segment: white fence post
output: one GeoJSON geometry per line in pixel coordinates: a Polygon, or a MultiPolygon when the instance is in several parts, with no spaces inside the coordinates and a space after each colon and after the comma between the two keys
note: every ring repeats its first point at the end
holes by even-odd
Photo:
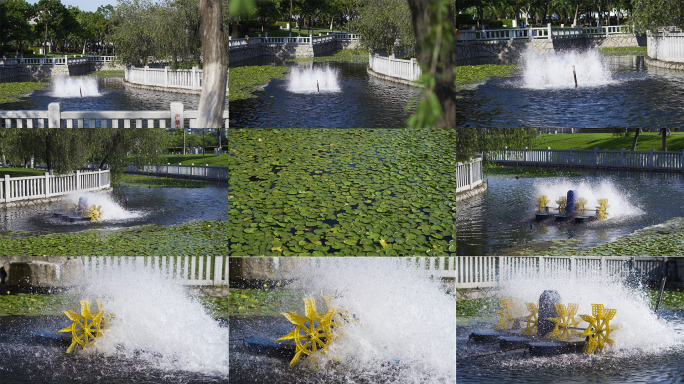
{"type": "Polygon", "coordinates": [[[620,166],[624,166],[624,162],[625,148],[621,148],[621,149],[620,166]]]}
{"type": "Polygon", "coordinates": [[[143,84],[146,85],[148,84],[148,74],[149,66],[145,65],[143,69],[143,84]]]}
{"type": "Polygon", "coordinates": [[[11,192],[10,177],[7,173],[4,176],[4,202],[6,202],[6,203],[10,201],[11,192]]]}
{"type": "Polygon", "coordinates": [[[598,152],[599,148],[597,147],[595,147],[594,150],[594,165],[598,165],[598,152]]]}
{"type": "Polygon", "coordinates": [[[76,189],[77,191],[81,189],[80,174],[80,172],[81,171],[77,170],[75,172],[75,181],[76,189]]]}
{"type": "Polygon", "coordinates": [[[184,129],[184,117],[183,104],[179,102],[171,102],[170,104],[171,120],[172,128],[179,129],[184,129]]]}
{"type": "Polygon", "coordinates": [[[45,176],[44,186],[45,190],[45,195],[44,193],[45,198],[46,198],[50,196],[50,176],[49,172],[45,172],[44,176],[45,176]]]}
{"type": "Polygon", "coordinates": [[[169,88],[169,66],[165,66],[164,69],[165,87],[169,88]]]}
{"type": "Polygon", "coordinates": [[[649,167],[652,168],[653,168],[654,164],[654,159],[655,155],[654,151],[656,150],[652,149],[650,150],[649,167]]]}
{"type": "MultiPolygon", "coordinates": [[[[48,108],[48,128],[60,128],[61,124],[61,120],[60,105],[59,103],[49,103],[48,108]]],[[[38,124],[41,126],[42,128],[42,124],[38,124]]],[[[39,121],[41,120],[43,119],[39,119],[39,121]]]]}
{"type": "Polygon", "coordinates": [[[552,30],[551,23],[548,23],[547,27],[548,29],[548,35],[547,39],[551,40],[552,38],[552,30]]]}

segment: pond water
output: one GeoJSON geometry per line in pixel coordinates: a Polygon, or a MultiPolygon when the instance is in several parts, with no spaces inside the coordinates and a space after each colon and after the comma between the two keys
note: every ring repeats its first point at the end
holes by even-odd
{"type": "MultiPolygon", "coordinates": [[[[281,128],[290,127],[343,128],[359,127],[361,128],[381,127],[389,128],[404,127],[412,111],[406,109],[409,101],[421,93],[417,88],[372,77],[366,72],[367,63],[349,62],[304,63],[280,62],[271,60],[279,65],[288,65],[290,69],[283,79],[271,81],[262,91],[256,92],[256,98],[232,101],[230,105],[230,124],[232,128],[281,128]],[[320,76],[319,85],[328,85],[319,92],[316,91],[316,76],[320,76]],[[335,85],[330,79],[331,72],[337,81],[335,85]],[[302,87],[302,83],[311,82],[311,87],[302,87]]],[[[248,63],[264,65],[270,61],[259,60],[248,63]]]]}
{"type": "Polygon", "coordinates": [[[54,212],[64,212],[65,202],[58,202],[25,207],[16,207],[0,208],[0,231],[25,231],[34,235],[58,233],[75,232],[91,229],[115,229],[147,224],[168,225],[179,224],[193,220],[228,220],[227,191],[227,183],[213,183],[206,187],[198,188],[168,188],[126,185],[117,186],[110,192],[88,193],[76,193],[66,198],[76,204],[81,196],[88,197],[88,205],[101,205],[104,213],[101,220],[96,222],[66,222],[53,218],[54,212]],[[124,208],[128,198],[128,211],[124,208]]]}
{"type": "MultiPolygon", "coordinates": [[[[93,75],[69,78],[67,82],[62,79],[56,79],[51,82],[49,87],[44,90],[33,92],[30,97],[22,99],[17,102],[0,104],[0,108],[7,110],[47,110],[48,104],[54,102],[59,102],[62,111],[104,111],[127,110],[131,111],[154,110],[169,110],[171,102],[182,102],[185,110],[196,110],[199,103],[199,95],[193,95],[177,93],[148,91],[130,87],[125,87],[122,81],[122,77],[98,79],[93,75]],[[63,91],[65,86],[72,88],[71,92],[63,91]],[[79,84],[84,92],[80,98],[79,84]],[[61,85],[55,89],[55,83],[61,85]]],[[[228,99],[224,107],[228,109],[228,99]]]]}
{"type": "Polygon", "coordinates": [[[671,218],[684,215],[684,199],[678,198],[684,186],[684,175],[675,173],[658,173],[598,170],[588,170],[578,177],[546,178],[522,178],[495,176],[488,177],[488,189],[485,193],[461,202],[457,206],[457,254],[462,255],[487,255],[496,252],[500,253],[514,245],[528,243],[537,240],[575,239],[581,247],[586,247],[608,241],[648,226],[659,224],[671,218]],[[536,198],[547,194],[550,207],[557,207],[554,201],[571,189],[577,190],[580,197],[588,197],[587,209],[595,209],[597,198],[608,198],[609,219],[602,221],[596,221],[582,224],[556,223],[549,220],[540,222],[535,221],[537,206],[536,198]]]}
{"type": "MultiPolygon", "coordinates": [[[[37,331],[54,332],[71,324],[66,316],[0,316],[0,381],[18,383],[89,383],[96,382],[119,383],[224,383],[228,381],[228,331],[221,320],[211,318],[197,299],[187,294],[183,287],[158,273],[130,267],[100,272],[97,276],[85,274],[84,280],[67,292],[78,299],[90,302],[90,310],[94,313],[101,309],[112,315],[104,325],[102,335],[97,337],[92,345],[84,349],[77,345],[72,353],[66,354],[68,343],[41,344],[33,335],[37,331]],[[102,309],[95,303],[95,299],[102,299],[102,309]],[[144,286],[144,293],[139,289],[144,286]]],[[[77,302],[64,308],[80,313],[77,302]]]]}
{"type": "Polygon", "coordinates": [[[599,53],[591,52],[585,54],[559,53],[549,58],[537,57],[524,57],[516,76],[507,78],[494,78],[474,89],[460,91],[457,106],[457,126],[464,127],[556,128],[580,127],[590,128],[679,128],[684,117],[684,109],[679,102],[684,94],[684,72],[651,67],[644,63],[643,56],[600,57],[599,53]],[[575,90],[572,65],[575,65],[579,86],[575,90]]]}
{"type": "MultiPolygon", "coordinates": [[[[457,334],[457,383],[495,384],[525,383],[679,383],[684,372],[684,313],[670,308],[653,313],[652,303],[644,299],[643,291],[627,288],[618,281],[607,279],[595,280],[554,278],[556,279],[517,279],[502,287],[499,293],[500,297],[518,297],[524,302],[537,302],[541,293],[548,289],[555,290],[559,293],[562,304],[574,303],[578,305],[577,315],[593,315],[591,304],[604,304],[604,308],[616,310],[615,316],[609,323],[614,330],[609,334],[614,343],[603,351],[592,355],[578,353],[550,356],[531,356],[526,348],[507,351],[499,347],[499,343],[476,343],[468,338],[472,332],[491,329],[500,317],[492,312],[492,316],[472,319],[458,319],[457,334]]],[[[577,327],[584,331],[590,323],[580,320],[577,327]]],[[[573,336],[572,341],[582,341],[583,337],[573,336]]]]}

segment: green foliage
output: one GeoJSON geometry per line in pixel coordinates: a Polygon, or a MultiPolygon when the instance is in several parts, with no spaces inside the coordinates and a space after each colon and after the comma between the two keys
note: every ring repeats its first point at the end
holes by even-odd
{"type": "Polygon", "coordinates": [[[662,27],[675,26],[681,28],[684,24],[684,1],[680,0],[644,0],[635,2],[632,21],[637,29],[642,31],[649,30],[654,31],[662,27]]]}
{"type": "Polygon", "coordinates": [[[3,53],[5,47],[3,44],[14,41],[17,48],[25,41],[30,39],[32,35],[32,29],[28,22],[33,15],[33,7],[24,0],[5,0],[0,3],[0,46],[0,53],[3,53]]]}
{"type": "Polygon", "coordinates": [[[504,146],[511,148],[517,148],[532,147],[533,140],[537,135],[537,129],[521,128],[461,128],[456,130],[455,136],[456,160],[462,162],[473,158],[479,153],[486,153],[503,150],[504,146]]]}
{"type": "Polygon", "coordinates": [[[168,226],[148,225],[124,229],[117,231],[104,233],[94,230],[75,233],[34,236],[26,236],[22,233],[0,233],[0,256],[40,256],[44,255],[59,256],[121,256],[126,255],[153,256],[223,256],[229,253],[226,234],[229,229],[229,223],[218,221],[194,221],[180,225],[168,226]]]}
{"type": "Polygon", "coordinates": [[[125,184],[139,185],[151,187],[180,188],[200,188],[212,185],[209,183],[198,181],[169,178],[124,174],[119,177],[118,182],[125,184]]]}
{"type": "Polygon", "coordinates": [[[453,176],[454,160],[453,131],[422,129],[232,129],[229,138],[231,148],[228,167],[232,170],[229,197],[229,211],[231,226],[227,233],[232,256],[259,255],[282,256],[305,255],[319,256],[332,255],[449,255],[455,253],[455,189],[453,176]]]}
{"type": "Polygon", "coordinates": [[[600,48],[596,50],[604,56],[627,56],[631,55],[642,56],[647,55],[647,47],[624,47],[604,48],[600,48]]]}
{"type": "MultiPolygon", "coordinates": [[[[659,309],[681,310],[684,309],[684,290],[678,289],[665,289],[662,295],[660,304],[659,309]]],[[[649,299],[652,308],[655,308],[660,291],[655,289],[651,289],[646,291],[647,298],[649,299]]]]}
{"type": "Polygon", "coordinates": [[[44,82],[8,82],[6,83],[0,83],[0,104],[14,102],[19,101],[20,96],[28,95],[34,91],[43,89],[49,84],[44,82]]]}
{"type": "Polygon", "coordinates": [[[396,48],[413,48],[416,44],[416,40],[411,19],[411,12],[406,0],[361,0],[358,5],[359,9],[359,17],[350,23],[351,29],[356,33],[360,34],[360,42],[366,48],[374,50],[381,50],[390,53],[396,48]]]}
{"type": "Polygon", "coordinates": [[[229,75],[229,101],[249,98],[254,97],[253,93],[259,86],[267,84],[272,79],[281,79],[289,68],[284,66],[246,66],[242,67],[231,68],[229,75]]]}
{"type": "Polygon", "coordinates": [[[487,175],[507,176],[526,177],[569,177],[580,176],[583,174],[581,171],[565,169],[543,168],[523,167],[505,166],[501,166],[490,164],[484,169],[487,175]]]}
{"type": "MultiPolygon", "coordinates": [[[[0,316],[11,316],[15,315],[32,316],[42,316],[46,315],[63,316],[63,310],[70,308],[77,308],[79,304],[77,297],[72,295],[50,294],[24,294],[14,295],[8,294],[8,290],[0,291],[0,316]]],[[[55,293],[63,291],[61,289],[55,288],[55,293]]]]}
{"type": "Polygon", "coordinates": [[[512,76],[517,67],[516,65],[499,65],[485,64],[487,65],[465,66],[457,66],[455,69],[456,84],[461,85],[465,84],[478,83],[495,76],[501,77],[508,76],[512,76]]]}
{"type": "Polygon", "coordinates": [[[282,312],[296,309],[301,303],[301,298],[305,296],[305,293],[301,291],[288,289],[240,289],[230,288],[227,303],[224,299],[210,298],[203,299],[204,302],[210,303],[211,313],[220,313],[232,317],[240,317],[263,316],[280,317],[282,312]]]}
{"type": "MultiPolygon", "coordinates": [[[[192,134],[188,133],[185,134],[185,147],[201,147],[207,148],[208,146],[217,145],[218,141],[215,130],[205,130],[204,135],[200,132],[196,132],[192,134]]],[[[181,153],[182,151],[184,133],[180,130],[174,129],[169,131],[169,138],[168,142],[169,146],[180,148],[181,153]]]]}
{"type": "Polygon", "coordinates": [[[486,298],[475,299],[456,301],[456,314],[457,318],[476,317],[491,315],[493,311],[502,309],[499,298],[486,298]]]}

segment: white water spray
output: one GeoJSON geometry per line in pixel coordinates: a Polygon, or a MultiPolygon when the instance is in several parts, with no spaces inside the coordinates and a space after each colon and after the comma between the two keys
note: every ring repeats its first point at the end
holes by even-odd
{"type": "MultiPolygon", "coordinates": [[[[659,352],[672,347],[684,345],[684,332],[680,329],[681,325],[671,324],[655,315],[642,291],[637,289],[630,289],[618,280],[597,275],[592,278],[577,278],[563,277],[545,278],[515,277],[502,284],[500,293],[501,297],[516,297],[526,302],[537,303],[541,294],[546,290],[555,290],[560,294],[562,304],[576,303],[580,306],[577,315],[583,314],[592,315],[591,304],[603,304],[605,308],[617,310],[615,317],[610,323],[612,327],[617,326],[621,327],[611,333],[611,337],[615,342],[612,350],[628,354],[642,352],[659,352]]],[[[587,327],[588,323],[581,321],[577,327],[583,328],[587,327]]]]}
{"type": "Polygon", "coordinates": [[[401,382],[410,383],[455,383],[456,334],[455,299],[447,294],[437,281],[431,280],[427,274],[404,260],[368,258],[358,259],[353,258],[335,259],[326,258],[317,266],[302,274],[307,277],[303,283],[313,297],[333,296],[332,306],[342,310],[346,310],[357,319],[340,327],[341,336],[332,343],[327,354],[321,356],[317,362],[324,365],[336,359],[342,364],[345,372],[362,372],[370,377],[397,374],[393,369],[400,367],[401,382]]]}
{"type": "MultiPolygon", "coordinates": [[[[531,196],[531,204],[536,205],[536,198],[546,195],[549,200],[548,207],[558,207],[557,201],[561,196],[566,197],[569,190],[577,190],[578,197],[587,198],[587,203],[584,209],[593,210],[599,205],[597,199],[608,199],[608,220],[614,221],[618,219],[645,214],[644,211],[632,203],[633,199],[629,192],[620,190],[609,180],[602,181],[598,184],[585,181],[578,181],[561,178],[559,179],[546,180],[535,183],[534,187],[535,191],[534,196],[531,196]]],[[[593,212],[589,210],[588,214],[591,215],[593,212]]]]}
{"type": "Polygon", "coordinates": [[[70,292],[90,301],[95,311],[95,299],[102,299],[105,312],[115,315],[104,331],[102,336],[97,338],[92,348],[85,349],[83,353],[102,354],[144,361],[154,368],[170,371],[188,371],[223,376],[228,374],[229,361],[228,352],[228,328],[223,328],[206,313],[200,302],[187,294],[182,286],[159,274],[132,267],[120,267],[87,278],[86,283],[70,292]]]}
{"type": "Polygon", "coordinates": [[[575,89],[575,79],[573,75],[573,65],[575,69],[578,88],[589,88],[617,83],[612,77],[608,61],[595,50],[588,50],[583,52],[571,51],[559,52],[554,54],[540,55],[531,47],[522,56],[522,62],[523,76],[520,82],[520,87],[531,89],[575,89]]]}
{"type": "Polygon", "coordinates": [[[290,77],[288,85],[288,91],[295,93],[313,93],[340,92],[340,87],[338,81],[338,71],[334,70],[329,67],[321,68],[305,68],[293,67],[290,73],[290,77]]]}
{"type": "Polygon", "coordinates": [[[101,96],[98,89],[97,79],[93,77],[56,77],[53,81],[52,92],[51,96],[63,98],[82,97],[92,97],[101,96]]]}
{"type": "Polygon", "coordinates": [[[72,204],[77,205],[80,198],[83,197],[87,199],[87,203],[90,208],[93,205],[101,206],[101,210],[102,214],[99,221],[114,221],[132,219],[141,217],[143,214],[139,212],[127,210],[116,202],[111,194],[107,193],[75,192],[64,197],[72,204]]]}

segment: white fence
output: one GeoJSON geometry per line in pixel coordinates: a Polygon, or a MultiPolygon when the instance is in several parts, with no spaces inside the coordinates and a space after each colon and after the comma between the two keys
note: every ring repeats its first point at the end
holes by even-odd
{"type": "Polygon", "coordinates": [[[206,165],[202,166],[193,164],[189,165],[186,165],[180,164],[152,165],[146,165],[139,169],[133,164],[129,164],[125,172],[148,174],[160,176],[192,178],[218,180],[223,180],[227,181],[229,178],[228,168],[223,166],[210,166],[206,165]]]}
{"type": "MultiPolygon", "coordinates": [[[[195,126],[199,115],[199,111],[185,111],[182,103],[170,102],[170,110],[164,111],[61,111],[59,103],[50,103],[47,110],[20,110],[16,111],[0,110],[0,128],[89,128],[205,128],[195,126]]],[[[229,127],[228,115],[229,111],[225,109],[223,115],[225,129],[229,127]]]]}
{"type": "Polygon", "coordinates": [[[506,148],[502,151],[491,153],[490,158],[500,164],[512,163],[529,164],[568,165],[568,166],[621,168],[653,170],[663,170],[684,171],[684,152],[656,151],[652,149],[648,151],[627,151],[623,148],[619,150],[600,150],[596,148],[592,150],[553,150],[547,147],[547,149],[538,149],[510,150],[506,148]]]}
{"type": "MultiPolygon", "coordinates": [[[[80,258],[83,263],[85,272],[87,276],[96,278],[109,270],[115,270],[122,267],[127,268],[139,268],[158,272],[162,275],[171,278],[176,282],[183,285],[198,285],[229,286],[229,256],[204,257],[188,256],[121,256],[115,257],[93,256],[80,258]]],[[[428,270],[432,276],[442,278],[456,278],[456,257],[416,257],[406,259],[418,268],[428,270]]],[[[325,259],[308,258],[301,261],[317,263],[325,262],[325,259]]]]}
{"type": "Polygon", "coordinates": [[[21,177],[13,178],[8,175],[1,179],[0,192],[0,201],[5,203],[24,200],[28,200],[63,195],[73,192],[93,191],[110,187],[110,174],[108,170],[96,170],[92,171],[77,171],[73,174],[61,175],[50,175],[48,172],[41,176],[21,177]]]}
{"type": "Polygon", "coordinates": [[[562,26],[559,28],[552,28],[549,23],[547,27],[507,29],[483,30],[463,30],[457,32],[457,42],[478,41],[503,40],[522,39],[546,39],[591,36],[598,36],[621,35],[634,33],[632,26],[614,26],[588,27],[566,28],[562,26]]]}
{"type": "MultiPolygon", "coordinates": [[[[125,80],[130,83],[167,88],[177,88],[201,91],[202,87],[202,82],[203,70],[195,67],[189,70],[172,70],[168,67],[155,69],[147,66],[143,68],[126,68],[124,76],[125,80]]],[[[225,87],[228,91],[228,82],[225,87]]]]}
{"type": "Polygon", "coordinates": [[[680,32],[666,32],[648,33],[647,38],[647,53],[650,58],[663,61],[676,62],[684,62],[684,33],[680,32]]]}
{"type": "Polygon", "coordinates": [[[84,55],[72,57],[65,55],[58,57],[36,58],[8,58],[6,60],[0,60],[0,65],[69,65],[93,62],[99,63],[100,62],[108,63],[116,60],[116,56],[86,56],[84,55]]]}
{"type": "Polygon", "coordinates": [[[249,37],[248,34],[245,38],[235,39],[229,38],[229,48],[241,48],[256,44],[296,44],[313,45],[335,41],[337,40],[350,41],[359,40],[358,35],[350,33],[333,33],[327,32],[325,36],[321,33],[317,36],[310,37],[308,36],[281,37],[269,37],[267,33],[263,38],[260,33],[257,37],[249,37]]]}
{"type": "Polygon", "coordinates": [[[456,163],[456,193],[457,193],[475,188],[483,183],[483,174],[482,157],[475,159],[469,163],[456,163]]]}
{"type": "Polygon", "coordinates": [[[415,81],[421,76],[422,72],[415,58],[409,60],[397,59],[396,58],[379,56],[378,54],[370,53],[369,56],[369,67],[374,71],[381,74],[410,81],[415,81]]]}
{"type": "Polygon", "coordinates": [[[566,257],[490,256],[458,256],[456,262],[456,288],[477,288],[498,287],[502,282],[514,280],[524,281],[525,279],[546,278],[626,278],[630,272],[643,279],[656,280],[668,275],[668,258],[660,257],[581,257],[570,256],[566,257]]]}

